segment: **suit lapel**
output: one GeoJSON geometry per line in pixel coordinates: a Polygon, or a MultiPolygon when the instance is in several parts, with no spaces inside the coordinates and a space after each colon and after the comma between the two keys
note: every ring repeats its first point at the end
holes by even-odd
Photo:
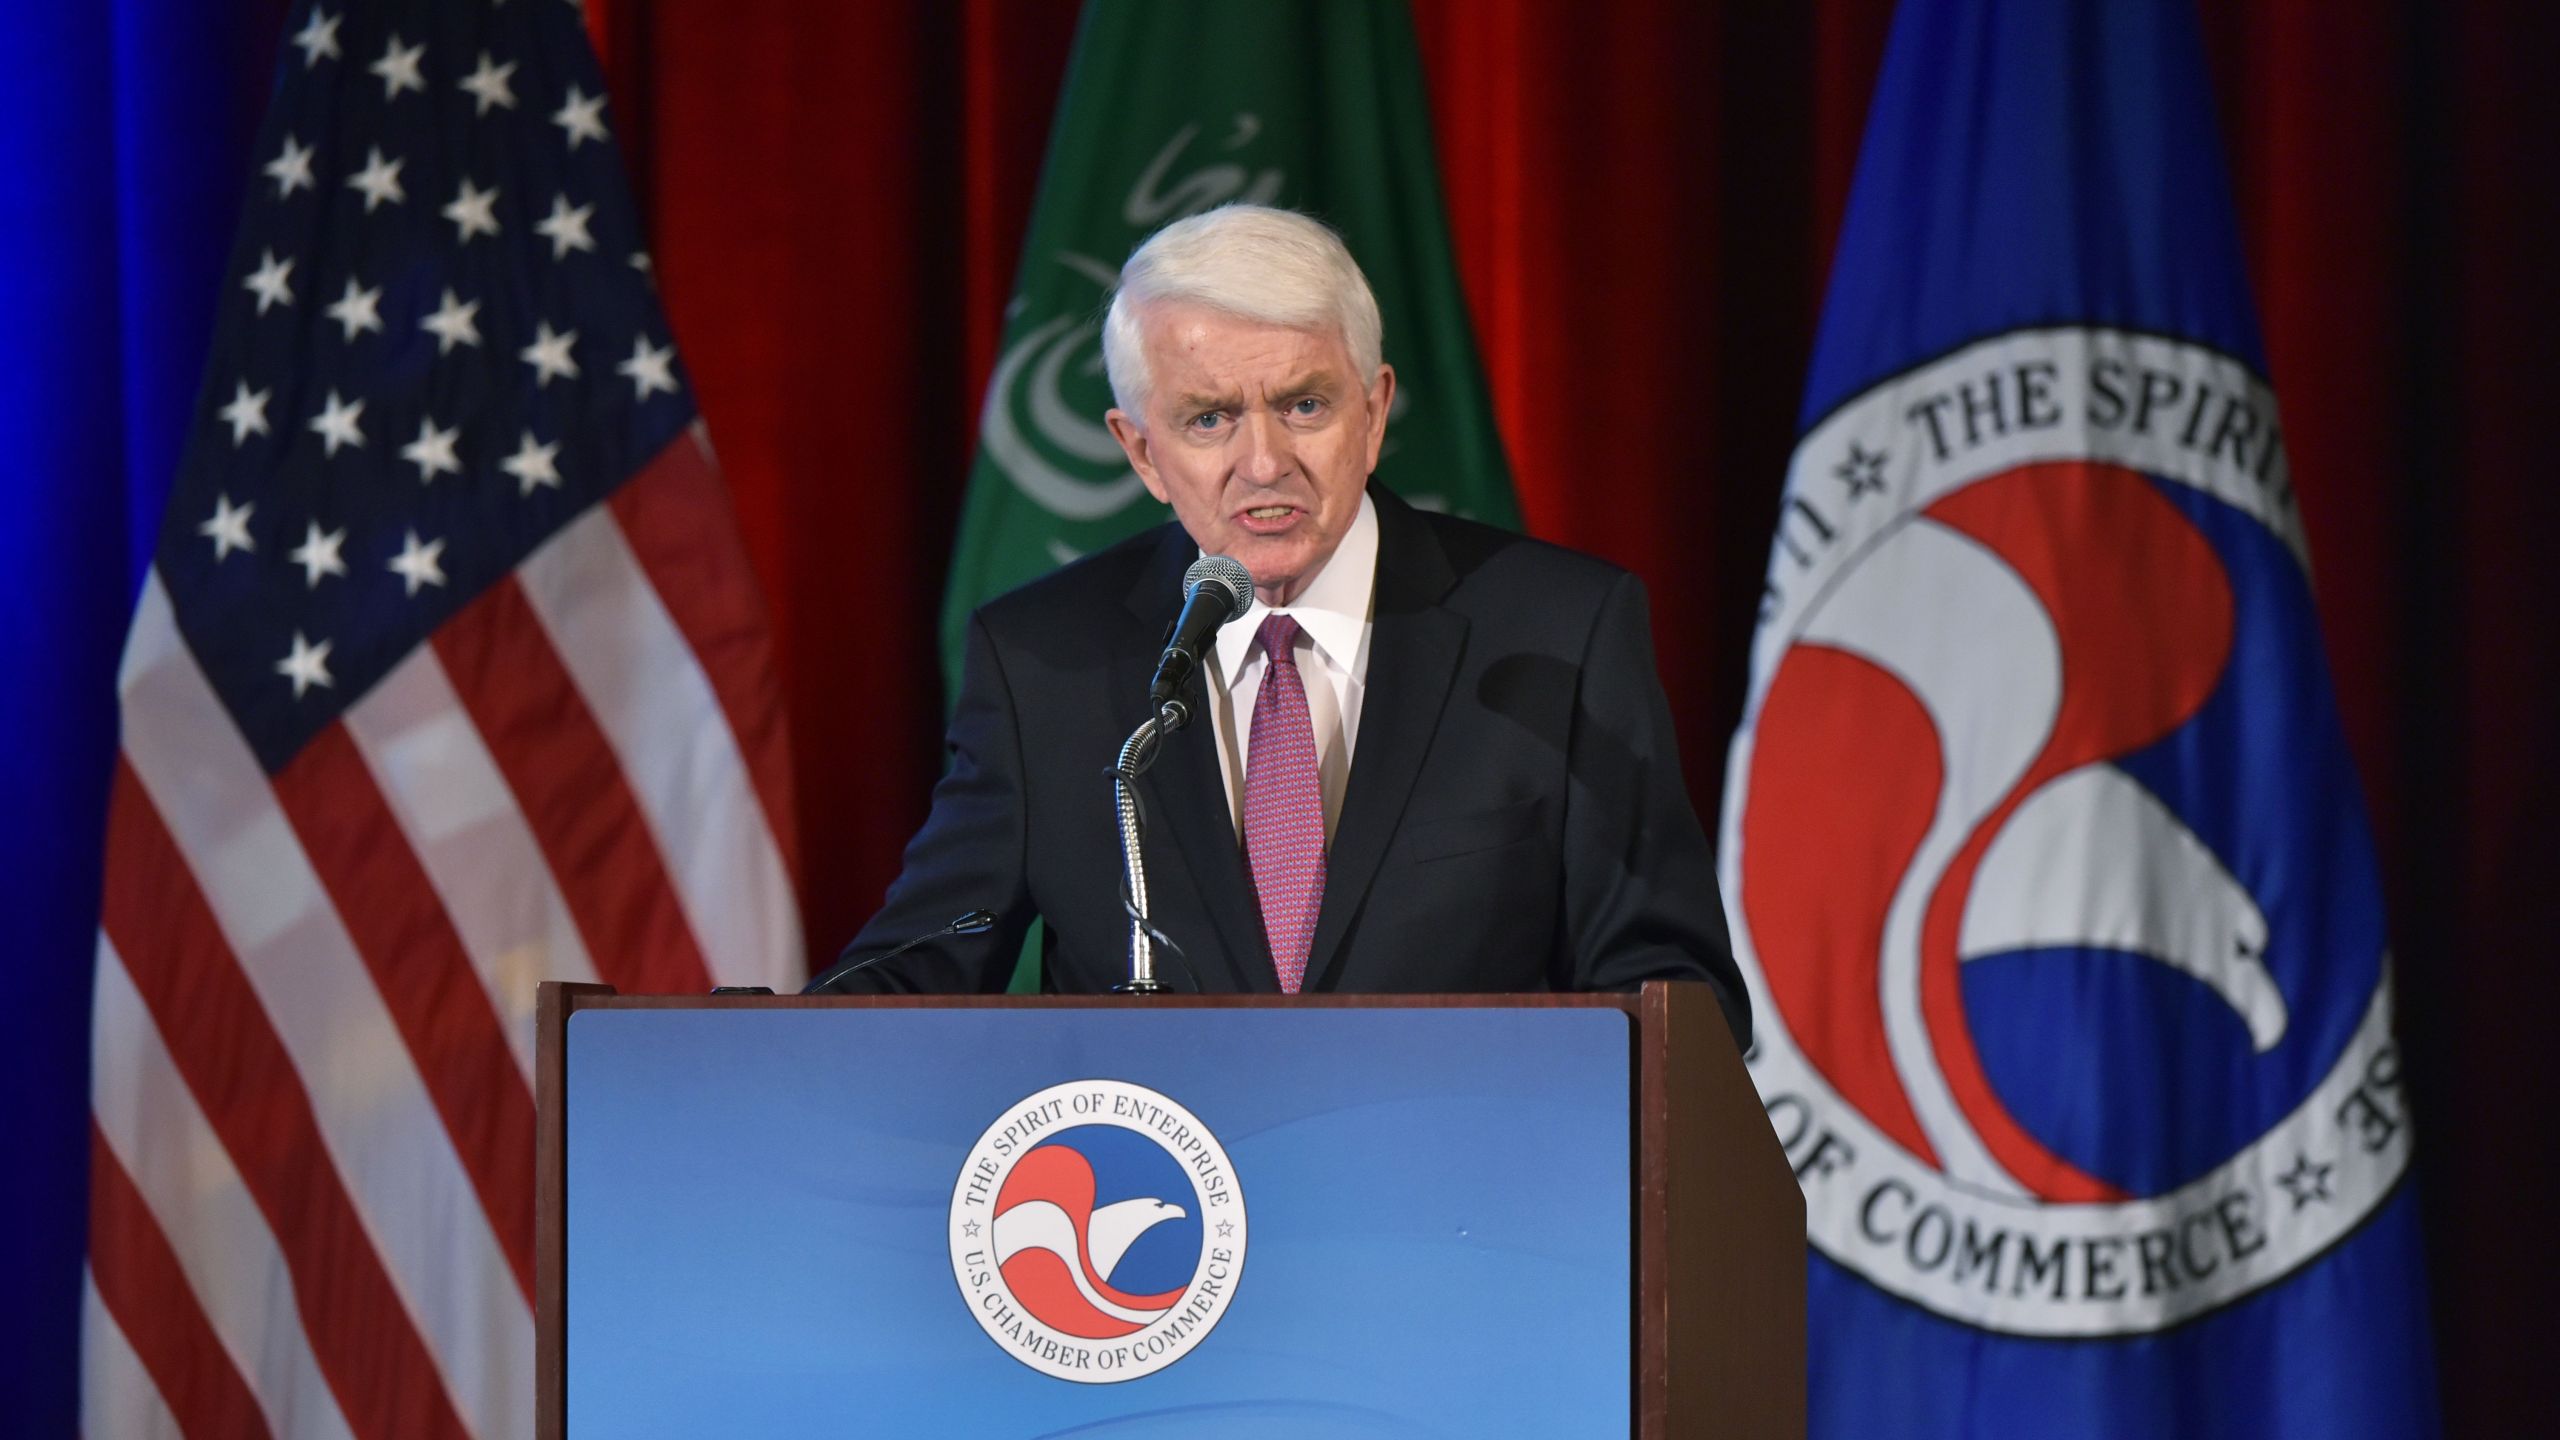
{"type": "MultiPolygon", "coordinates": [[[[1206,956],[1196,936],[1184,955],[1204,991],[1225,983],[1240,991],[1278,992],[1277,979],[1238,843],[1199,673],[1191,680],[1196,718],[1186,730],[1163,741],[1157,762],[1138,783],[1148,818],[1159,834],[1150,858],[1178,854],[1217,933],[1219,955],[1206,956]]],[[[1179,610],[1182,578],[1198,548],[1176,524],[1127,600],[1139,626],[1135,643],[1125,649],[1112,677],[1122,739],[1146,719],[1145,696],[1168,628],[1179,610]]]]}
{"type": "Polygon", "coordinates": [[[1381,535],[1366,686],[1351,772],[1327,863],[1325,892],[1308,959],[1307,989],[1331,989],[1338,978],[1338,951],[1351,919],[1359,910],[1399,823],[1431,742],[1464,646],[1467,621],[1438,604],[1455,582],[1454,570],[1421,518],[1389,492],[1373,484],[1381,535]]]}

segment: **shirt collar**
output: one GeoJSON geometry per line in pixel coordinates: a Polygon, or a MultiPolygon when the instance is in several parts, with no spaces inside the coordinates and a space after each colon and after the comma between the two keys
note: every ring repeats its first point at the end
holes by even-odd
{"type": "MultiPolygon", "coordinates": [[[[1366,636],[1376,579],[1379,533],[1373,499],[1364,492],[1354,519],[1336,549],[1294,602],[1278,610],[1294,617],[1322,654],[1342,671],[1358,674],[1357,658],[1366,636]]],[[[1216,648],[1220,672],[1231,683],[1240,675],[1263,621],[1272,611],[1257,595],[1245,615],[1219,629],[1216,648]]]]}

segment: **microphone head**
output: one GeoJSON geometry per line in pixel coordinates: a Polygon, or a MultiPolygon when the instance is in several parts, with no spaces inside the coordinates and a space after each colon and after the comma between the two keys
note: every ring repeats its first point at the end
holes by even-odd
{"type": "Polygon", "coordinates": [[[1254,583],[1250,572],[1243,564],[1227,556],[1204,555],[1190,566],[1184,576],[1183,591],[1186,601],[1192,598],[1206,585],[1225,595],[1229,603],[1229,621],[1250,609],[1254,592],[1254,583]]]}
{"type": "Polygon", "coordinates": [[[981,909],[972,911],[953,919],[948,928],[949,933],[960,935],[974,935],[992,928],[997,918],[993,911],[981,909]]]}

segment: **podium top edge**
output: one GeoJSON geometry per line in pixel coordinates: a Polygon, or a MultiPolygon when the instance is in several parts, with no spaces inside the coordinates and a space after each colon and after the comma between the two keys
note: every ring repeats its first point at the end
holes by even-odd
{"type": "Polygon", "coordinates": [[[734,995],[621,995],[609,985],[543,981],[539,990],[568,1012],[588,1010],[1011,1009],[1146,1011],[1222,1009],[1292,1010],[1419,1009],[1610,1009],[1632,1014],[1644,1013],[1650,992],[1679,988],[1709,989],[1695,982],[1648,982],[1643,992],[1422,994],[1323,993],[1290,995],[1254,994],[1066,995],[886,995],[882,996],[734,995]]]}

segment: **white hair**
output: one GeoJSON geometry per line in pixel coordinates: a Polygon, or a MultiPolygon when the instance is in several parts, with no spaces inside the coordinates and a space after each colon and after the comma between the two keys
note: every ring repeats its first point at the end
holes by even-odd
{"type": "Polygon", "coordinates": [[[1321,222],[1295,211],[1250,204],[1228,204],[1178,220],[1154,232],[1125,261],[1103,325],[1103,354],[1116,405],[1141,418],[1151,383],[1139,311],[1158,301],[1192,302],[1254,322],[1311,332],[1339,334],[1350,353],[1360,386],[1366,388],[1382,363],[1382,326],[1376,300],[1361,270],[1337,234],[1321,222]]]}

